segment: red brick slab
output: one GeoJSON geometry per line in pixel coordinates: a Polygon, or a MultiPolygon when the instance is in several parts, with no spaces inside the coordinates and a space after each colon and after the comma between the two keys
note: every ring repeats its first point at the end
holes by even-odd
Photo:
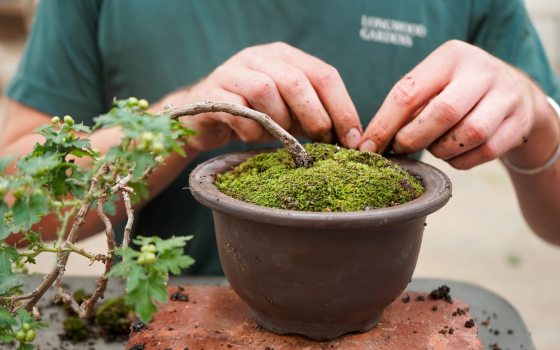
{"type": "MultiPolygon", "coordinates": [[[[477,327],[465,328],[465,322],[471,318],[467,305],[455,299],[452,304],[439,300],[430,300],[426,293],[406,292],[392,303],[385,311],[378,326],[366,333],[350,334],[331,341],[317,342],[295,335],[277,335],[260,328],[250,316],[248,308],[230,288],[225,286],[185,286],[181,293],[188,294],[188,301],[170,301],[162,306],[149,325],[138,331],[132,332],[126,350],[185,350],[240,349],[277,350],[300,349],[312,350],[317,349],[373,349],[377,350],[414,349],[454,349],[467,350],[484,349],[477,335],[477,327]]],[[[170,295],[179,291],[176,286],[169,290],[170,295]]]]}

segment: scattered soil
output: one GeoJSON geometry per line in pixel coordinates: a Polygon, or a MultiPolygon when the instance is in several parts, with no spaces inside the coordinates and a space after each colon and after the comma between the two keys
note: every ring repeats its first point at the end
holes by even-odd
{"type": "Polygon", "coordinates": [[[466,321],[464,325],[465,328],[471,328],[475,326],[475,323],[473,319],[470,319],[466,321]]]}
{"type": "Polygon", "coordinates": [[[172,293],[169,299],[173,301],[185,301],[183,302],[189,301],[189,297],[187,293],[184,293],[179,290],[173,293],[172,293]]]}
{"type": "Polygon", "coordinates": [[[442,285],[436,289],[432,290],[429,295],[429,298],[433,300],[443,300],[448,303],[452,303],[452,299],[450,293],[450,287],[446,285],[442,285]]]}
{"type": "Polygon", "coordinates": [[[466,314],[465,310],[461,308],[457,308],[455,312],[452,313],[452,316],[461,316],[466,314]]]}
{"type": "Polygon", "coordinates": [[[407,294],[406,296],[401,299],[404,304],[405,302],[405,304],[410,302],[411,300],[410,296],[407,294]]]}

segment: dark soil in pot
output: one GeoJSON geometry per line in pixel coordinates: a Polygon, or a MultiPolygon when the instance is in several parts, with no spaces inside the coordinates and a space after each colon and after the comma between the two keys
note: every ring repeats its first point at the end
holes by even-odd
{"type": "MultiPolygon", "coordinates": [[[[317,340],[334,338],[347,332],[367,331],[376,325],[383,310],[404,290],[414,271],[420,247],[426,216],[440,208],[447,202],[451,194],[451,185],[448,178],[438,170],[421,162],[404,158],[394,160],[423,183],[425,191],[420,196],[403,204],[389,203],[390,207],[372,209],[367,205],[358,205],[358,210],[345,212],[331,212],[325,207],[322,212],[300,211],[266,207],[238,200],[221,192],[214,184],[216,175],[225,173],[259,151],[222,155],[198,166],[190,175],[190,188],[196,199],[213,211],[220,259],[227,279],[232,287],[249,306],[257,322],[267,329],[279,333],[298,333],[317,340]]],[[[408,183],[399,188],[410,187],[408,183]]]]}

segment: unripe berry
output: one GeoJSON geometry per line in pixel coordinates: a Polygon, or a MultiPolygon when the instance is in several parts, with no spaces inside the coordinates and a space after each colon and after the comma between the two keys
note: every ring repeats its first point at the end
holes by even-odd
{"type": "Polygon", "coordinates": [[[157,251],[157,250],[156,246],[152,244],[147,244],[149,245],[144,245],[141,247],[141,251],[143,252],[150,253],[156,253],[157,251]]]}
{"type": "Polygon", "coordinates": [[[22,328],[23,330],[27,332],[27,331],[31,330],[31,325],[29,323],[25,322],[24,324],[23,322],[22,328]]]}
{"type": "Polygon", "coordinates": [[[51,123],[54,124],[58,124],[60,121],[60,117],[56,116],[55,116],[51,118],[51,123]]]}
{"type": "Polygon", "coordinates": [[[151,151],[156,155],[161,154],[164,150],[164,146],[161,142],[157,141],[155,143],[154,141],[151,147],[151,151]]]}
{"type": "Polygon", "coordinates": [[[26,332],[22,330],[20,330],[16,332],[15,337],[19,342],[25,342],[26,336],[26,332]]]}
{"type": "Polygon", "coordinates": [[[141,135],[141,140],[146,142],[149,143],[153,142],[154,138],[154,134],[153,133],[148,131],[149,132],[143,132],[141,135]]]}
{"type": "Polygon", "coordinates": [[[142,99],[138,101],[138,105],[140,108],[145,110],[148,109],[149,105],[148,101],[144,99],[142,99]]]}
{"type": "Polygon", "coordinates": [[[30,342],[31,342],[35,339],[36,335],[36,332],[33,330],[31,329],[27,331],[25,337],[25,341],[29,343],[30,342]]]}
{"type": "Polygon", "coordinates": [[[130,107],[136,106],[138,103],[138,99],[135,97],[129,97],[127,101],[127,105],[130,107]]]}
{"type": "Polygon", "coordinates": [[[71,116],[67,115],[65,116],[64,117],[64,123],[70,126],[74,125],[74,120],[71,116]]]}
{"type": "Polygon", "coordinates": [[[154,263],[156,259],[156,255],[153,253],[148,252],[143,254],[145,254],[145,264],[149,265],[154,263]]]}

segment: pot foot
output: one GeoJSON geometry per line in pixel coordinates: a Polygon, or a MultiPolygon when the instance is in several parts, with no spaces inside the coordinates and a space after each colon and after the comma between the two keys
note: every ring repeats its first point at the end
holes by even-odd
{"type": "Polygon", "coordinates": [[[255,311],[251,309],[251,314],[258,324],[264,328],[276,334],[296,334],[305,336],[315,341],[331,340],[348,333],[352,333],[356,332],[361,333],[369,331],[377,325],[380,319],[381,312],[373,317],[363,321],[348,323],[330,323],[326,324],[316,323],[306,323],[282,319],[271,317],[255,311]]]}

